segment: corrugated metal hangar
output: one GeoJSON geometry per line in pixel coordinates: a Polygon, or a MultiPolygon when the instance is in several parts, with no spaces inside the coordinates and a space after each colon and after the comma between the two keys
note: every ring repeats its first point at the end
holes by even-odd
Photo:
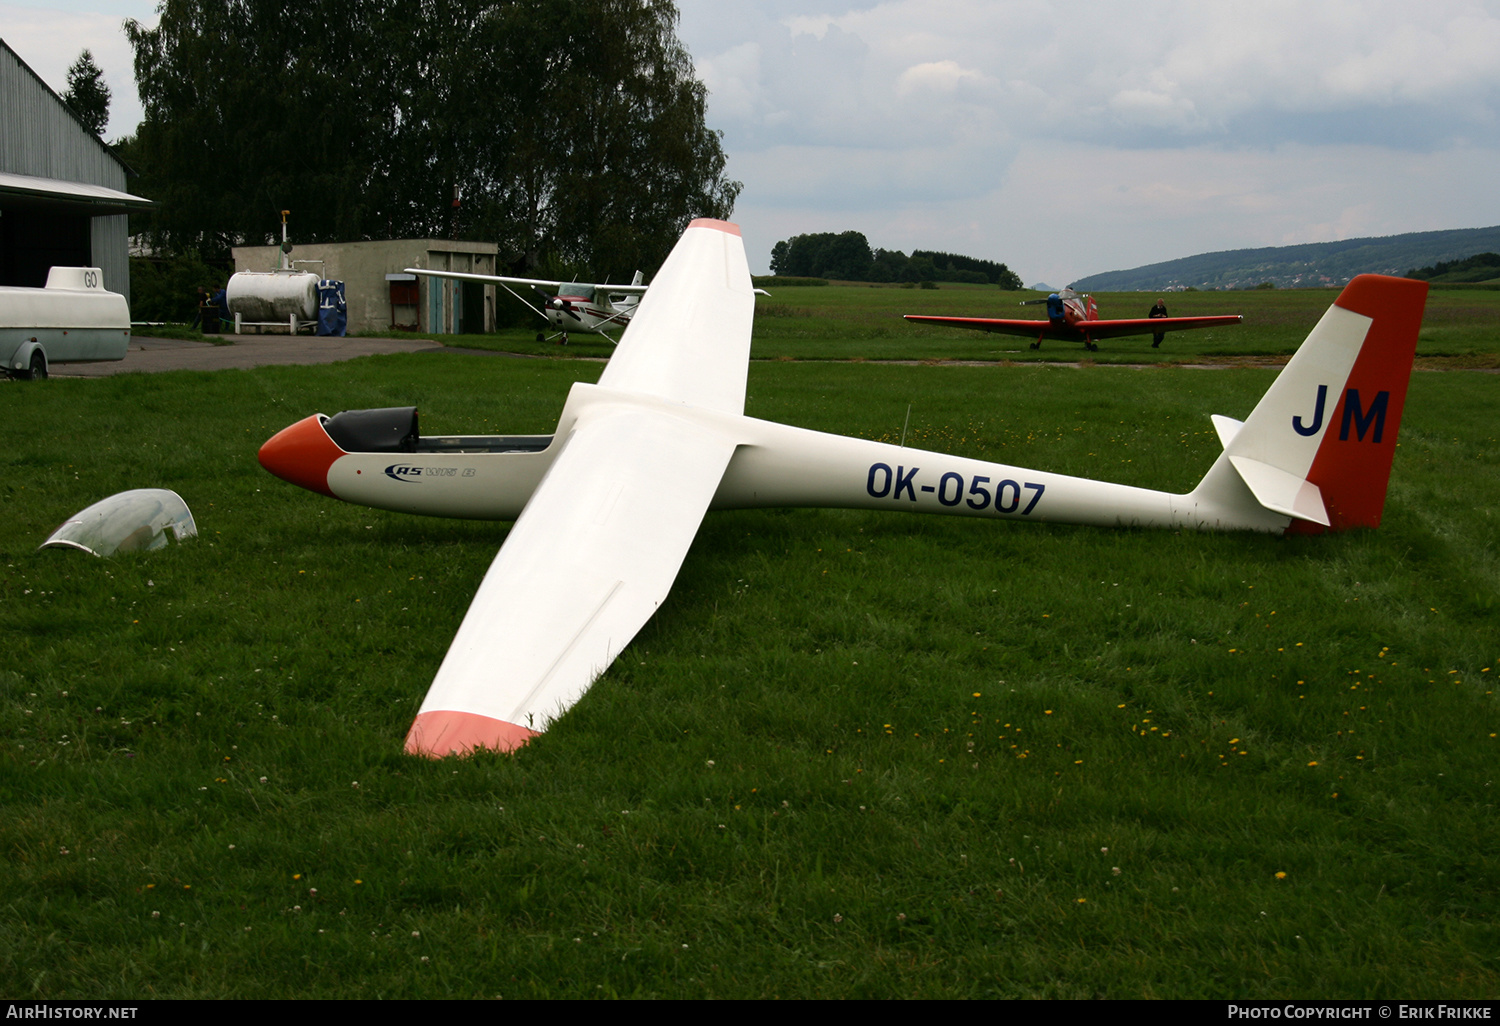
{"type": "Polygon", "coordinates": [[[99,266],[105,288],[129,296],[128,212],[150,207],[152,202],[126,192],[127,167],[83,125],[56,93],[0,38],[0,285],[42,287],[52,266],[99,266]]]}

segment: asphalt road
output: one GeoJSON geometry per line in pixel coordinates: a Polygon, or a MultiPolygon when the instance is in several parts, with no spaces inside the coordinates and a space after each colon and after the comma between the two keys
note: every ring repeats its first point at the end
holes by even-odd
{"type": "Polygon", "coordinates": [[[215,370],[273,365],[327,364],[369,355],[444,350],[443,346],[430,340],[374,338],[267,335],[222,336],[233,341],[232,345],[132,336],[126,357],[121,361],[57,365],[48,372],[55,377],[101,377],[124,373],[151,373],[175,370],[215,370]]]}

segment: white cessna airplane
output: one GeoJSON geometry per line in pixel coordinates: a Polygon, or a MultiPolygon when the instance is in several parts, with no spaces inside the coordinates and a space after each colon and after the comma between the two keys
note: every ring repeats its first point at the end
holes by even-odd
{"type": "MultiPolygon", "coordinates": [[[[601,285],[410,268],[405,268],[407,274],[497,284],[559,330],[553,337],[561,344],[567,345],[569,330],[601,334],[615,344],[615,339],[605,329],[625,329],[648,287],[642,283],[643,274],[637,270],[630,285],[601,285]],[[529,302],[513,289],[511,285],[532,287],[538,290],[553,290],[549,296],[545,291],[541,309],[529,302]]],[[[546,341],[546,335],[538,332],[537,341],[546,341]]]]}
{"type": "Polygon", "coordinates": [[[1119,526],[1304,533],[1379,525],[1427,288],[1425,282],[1361,275],[1345,288],[1245,422],[1213,418],[1225,450],[1191,493],[1172,494],[816,432],[743,416],[754,297],[739,229],[730,223],[700,219],[690,225],[666,262],[598,384],[574,383],[554,435],[421,437],[414,407],[311,416],[283,430],[261,447],[259,460],[272,474],[324,495],[374,507],[440,516],[516,520],[474,599],[406,738],[406,751],[432,757],[518,748],[579,700],[664,601],[708,509],[806,506],[848,507],[1119,526]]]}

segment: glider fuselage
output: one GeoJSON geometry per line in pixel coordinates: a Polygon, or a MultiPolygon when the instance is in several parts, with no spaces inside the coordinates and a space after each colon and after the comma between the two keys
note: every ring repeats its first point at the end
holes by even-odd
{"type": "Polygon", "coordinates": [[[1095,525],[1281,531],[1290,518],[1243,505],[1223,507],[1201,492],[1181,495],[1024,468],[805,429],[744,416],[716,413],[578,382],[573,387],[554,436],[435,436],[421,439],[414,451],[346,452],[330,439],[321,416],[310,417],[288,429],[281,448],[269,443],[261,461],[277,474],[345,501],[395,511],[457,518],[511,520],[520,515],[577,423],[616,407],[649,405],[684,422],[684,430],[705,431],[734,440],[735,450],[709,506],[710,510],[795,507],[856,508],[1095,525]]]}

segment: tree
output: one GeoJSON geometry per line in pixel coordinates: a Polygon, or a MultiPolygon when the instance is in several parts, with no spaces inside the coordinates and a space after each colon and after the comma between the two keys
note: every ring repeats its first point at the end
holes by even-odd
{"type": "Polygon", "coordinates": [[[103,73],[94,60],[90,50],[84,49],[67,73],[68,88],[62,98],[89,130],[97,136],[102,136],[109,119],[109,109],[112,92],[103,80],[103,73]]]}
{"type": "Polygon", "coordinates": [[[874,256],[864,235],[854,230],[841,233],[818,233],[795,236],[773,247],[773,273],[780,275],[818,277],[858,281],[869,280],[874,256]]]}
{"type": "Polygon", "coordinates": [[[871,249],[865,236],[855,230],[841,233],[818,233],[795,236],[775,244],[771,254],[770,268],[774,275],[820,277],[852,281],[911,282],[938,280],[979,284],[994,283],[1006,291],[1022,288],[1021,279],[1004,264],[951,254],[914,250],[910,258],[900,251],[871,249]]]}
{"type": "Polygon", "coordinates": [[[292,19],[280,0],[164,0],[156,29],[127,22],[145,116],[132,151],[143,194],[159,202],[151,229],[164,248],[216,254],[237,243],[277,239],[282,209],[291,209],[295,240],[328,241],[431,236],[495,241],[515,270],[542,268],[605,280],[657,268],[691,217],[729,217],[740,185],[726,179],[720,135],[705,126],[706,93],[675,33],[677,9],[667,0],[303,0],[292,19]]]}

